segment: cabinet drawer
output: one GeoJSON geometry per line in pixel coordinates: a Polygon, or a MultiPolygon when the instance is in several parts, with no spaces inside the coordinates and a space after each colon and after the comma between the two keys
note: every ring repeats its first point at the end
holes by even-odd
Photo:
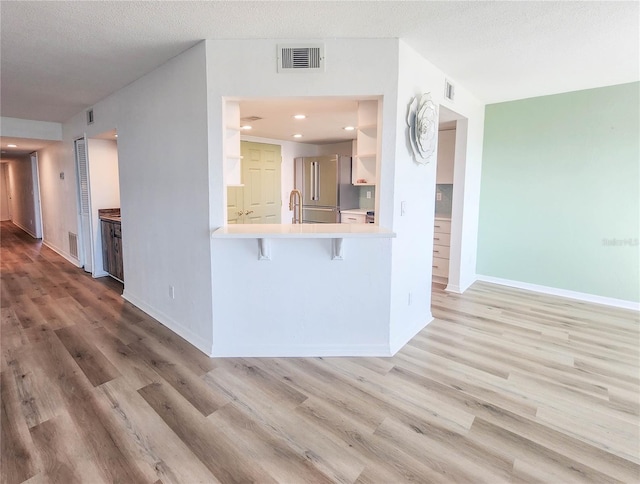
{"type": "Polygon", "coordinates": [[[434,233],[445,233],[450,234],[451,232],[451,222],[449,221],[435,220],[434,225],[434,233]]]}
{"type": "Polygon", "coordinates": [[[450,244],[450,234],[446,233],[434,233],[433,241],[434,245],[440,245],[449,246],[450,244]]]}
{"type": "Polygon", "coordinates": [[[434,276],[448,277],[449,259],[445,259],[434,257],[432,264],[432,271],[434,276]]]}
{"type": "Polygon", "coordinates": [[[342,223],[353,224],[366,223],[366,214],[343,213],[341,213],[341,221],[342,223]]]}
{"type": "Polygon", "coordinates": [[[433,253],[434,257],[442,258],[445,259],[449,259],[450,255],[450,248],[451,247],[447,246],[434,245],[433,249],[433,253]]]}

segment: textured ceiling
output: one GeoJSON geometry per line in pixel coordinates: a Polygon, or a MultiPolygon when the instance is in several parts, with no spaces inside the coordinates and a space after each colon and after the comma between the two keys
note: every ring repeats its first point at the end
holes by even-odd
{"type": "Polygon", "coordinates": [[[134,80],[203,39],[258,38],[402,38],[456,82],[468,88],[480,99],[490,103],[639,80],[639,2],[416,2],[399,1],[347,2],[216,1],[202,2],[104,2],[34,2],[0,1],[0,58],[1,76],[0,107],[2,116],[61,122],[134,80]]]}

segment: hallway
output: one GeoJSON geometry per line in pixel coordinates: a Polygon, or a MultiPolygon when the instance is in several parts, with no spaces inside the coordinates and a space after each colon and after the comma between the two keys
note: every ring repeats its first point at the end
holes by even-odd
{"type": "Polygon", "coordinates": [[[0,223],[1,317],[2,483],[43,482],[77,483],[318,482],[398,483],[403,482],[635,482],[640,476],[638,437],[638,313],[479,283],[460,296],[433,289],[434,321],[392,358],[293,358],[211,359],[120,297],[122,285],[110,278],[93,279],[7,221],[0,223]]]}

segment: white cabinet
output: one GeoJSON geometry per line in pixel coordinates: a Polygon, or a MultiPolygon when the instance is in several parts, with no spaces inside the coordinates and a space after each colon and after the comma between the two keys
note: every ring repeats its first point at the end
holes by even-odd
{"type": "Polygon", "coordinates": [[[436,218],[434,224],[433,251],[433,261],[432,266],[433,280],[437,282],[446,282],[448,278],[449,267],[451,221],[448,219],[436,218]]]}
{"type": "Polygon", "coordinates": [[[355,146],[355,153],[352,163],[352,183],[355,185],[375,185],[377,178],[378,138],[378,101],[360,101],[358,104],[358,121],[357,134],[355,146]]]}
{"type": "Polygon", "coordinates": [[[352,224],[362,224],[366,223],[366,210],[359,209],[355,210],[345,210],[341,211],[341,223],[352,224]]]}

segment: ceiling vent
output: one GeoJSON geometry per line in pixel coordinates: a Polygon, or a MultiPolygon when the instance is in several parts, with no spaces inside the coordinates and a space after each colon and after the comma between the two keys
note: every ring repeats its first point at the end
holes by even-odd
{"type": "Polygon", "coordinates": [[[278,47],[278,72],[324,72],[324,45],[320,44],[280,44],[278,47]]]}
{"type": "Polygon", "coordinates": [[[244,117],[240,118],[241,122],[254,122],[263,119],[263,118],[256,116],[247,116],[249,117],[244,117]]]}
{"type": "Polygon", "coordinates": [[[94,120],[94,115],[93,108],[90,109],[86,111],[87,125],[89,125],[93,124],[94,120]]]}
{"type": "Polygon", "coordinates": [[[449,81],[445,79],[445,88],[444,97],[448,100],[453,102],[454,101],[455,89],[453,84],[449,81]]]}

